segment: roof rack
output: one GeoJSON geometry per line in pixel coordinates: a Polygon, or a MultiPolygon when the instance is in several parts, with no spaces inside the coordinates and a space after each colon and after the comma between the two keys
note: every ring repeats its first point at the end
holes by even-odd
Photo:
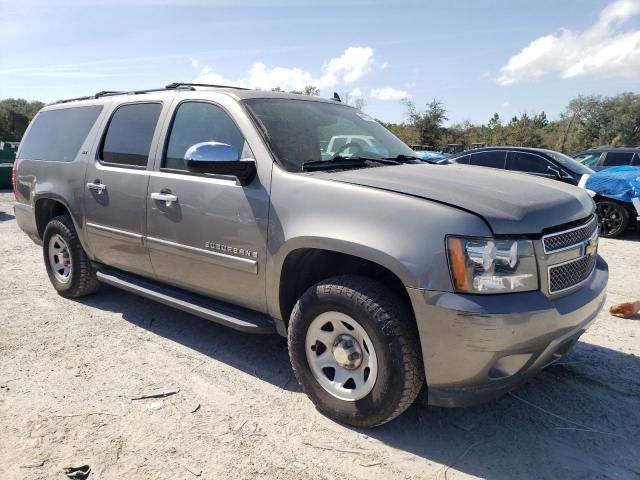
{"type": "Polygon", "coordinates": [[[175,82],[167,85],[163,88],[148,89],[129,91],[115,91],[105,90],[98,92],[92,95],[59,100],[52,103],[57,104],[86,100],[95,99],[103,97],[121,95],[133,95],[171,90],[176,90],[180,89],[187,90],[196,90],[192,87],[232,88],[242,90],[251,90],[247,88],[228,85],[202,84],[200,83],[175,82]]]}
{"type": "Polygon", "coordinates": [[[185,86],[196,87],[202,87],[225,88],[229,88],[241,90],[251,90],[248,88],[230,85],[214,84],[195,83],[179,82],[175,82],[170,84],[166,85],[165,89],[173,89],[185,86]]]}

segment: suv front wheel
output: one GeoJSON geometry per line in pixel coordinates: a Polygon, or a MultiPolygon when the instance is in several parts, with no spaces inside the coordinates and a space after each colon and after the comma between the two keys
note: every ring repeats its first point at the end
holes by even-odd
{"type": "Polygon", "coordinates": [[[325,280],[308,289],[294,306],[289,326],[288,341],[290,357],[296,377],[304,390],[321,412],[341,422],[359,427],[373,427],[387,422],[399,415],[414,402],[423,384],[423,374],[416,325],[403,303],[387,289],[375,281],[362,277],[348,275],[325,280]]]}
{"type": "Polygon", "coordinates": [[[72,219],[67,215],[61,215],[52,219],[46,226],[43,237],[43,254],[45,264],[50,281],[60,295],[70,298],[82,297],[93,293],[98,289],[99,285],[94,269],[79,240],[72,219]]]}

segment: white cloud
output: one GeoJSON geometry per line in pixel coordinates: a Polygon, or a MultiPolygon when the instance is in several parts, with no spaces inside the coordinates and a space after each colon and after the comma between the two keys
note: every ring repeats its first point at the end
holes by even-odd
{"type": "Polygon", "coordinates": [[[332,87],[339,83],[349,84],[355,82],[369,72],[373,64],[373,50],[368,47],[349,47],[340,57],[332,58],[323,68],[323,73],[316,86],[320,88],[332,87]]]}
{"type": "Polygon", "coordinates": [[[491,73],[490,71],[486,71],[482,73],[480,77],[482,79],[486,79],[491,77],[491,73]]]}
{"type": "Polygon", "coordinates": [[[349,96],[352,97],[356,98],[359,97],[363,97],[363,93],[362,93],[361,89],[356,87],[357,88],[355,88],[349,92],[349,96]]]}
{"type": "Polygon", "coordinates": [[[604,77],[640,77],[640,30],[620,31],[621,23],[640,13],[640,0],[617,0],[602,10],[597,21],[590,27],[583,31],[574,31],[567,29],[537,38],[517,54],[511,57],[507,64],[503,66],[496,82],[501,85],[510,85],[524,80],[538,78],[555,71],[563,78],[572,78],[581,76],[604,77]]]}
{"type": "Polygon", "coordinates": [[[388,68],[389,64],[389,63],[385,61],[385,62],[382,63],[379,68],[381,69],[379,70],[386,70],[388,68]]]}
{"type": "Polygon", "coordinates": [[[400,100],[406,98],[410,98],[410,94],[403,90],[392,88],[394,87],[384,87],[379,89],[373,88],[371,89],[370,94],[371,96],[380,100],[386,101],[393,100],[400,100]]]}
{"type": "Polygon", "coordinates": [[[511,106],[511,102],[507,101],[505,101],[502,103],[502,107],[505,108],[510,108],[511,106]]]}
{"type": "Polygon", "coordinates": [[[271,88],[280,87],[285,90],[301,90],[308,85],[316,85],[310,73],[304,71],[298,68],[275,67],[269,70],[264,63],[258,62],[250,68],[249,73],[248,86],[252,88],[273,89],[271,88]]]}
{"type": "Polygon", "coordinates": [[[321,89],[350,84],[358,80],[370,72],[374,61],[374,51],[368,47],[348,47],[341,56],[332,58],[321,67],[319,76],[315,77],[311,73],[299,68],[295,68],[277,66],[270,68],[263,62],[257,62],[250,67],[245,77],[237,80],[226,80],[219,74],[214,72],[212,67],[207,64],[203,65],[196,59],[190,58],[191,66],[198,72],[193,82],[204,83],[227,84],[252,88],[271,89],[277,87],[287,90],[302,90],[305,86],[312,85],[321,89]]]}

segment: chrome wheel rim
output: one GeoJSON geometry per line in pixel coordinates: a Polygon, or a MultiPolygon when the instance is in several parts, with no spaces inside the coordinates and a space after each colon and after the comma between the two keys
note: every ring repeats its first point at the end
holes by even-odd
{"type": "Polygon", "coordinates": [[[343,313],[332,311],[321,314],[312,321],[307,331],[305,346],[307,361],[314,377],[326,392],[339,399],[347,401],[356,401],[361,399],[371,392],[377,378],[378,366],[376,353],[372,342],[369,336],[362,326],[353,318],[343,313]]]}
{"type": "Polygon", "coordinates": [[[70,281],[71,273],[71,257],[68,245],[65,239],[60,234],[54,234],[51,238],[48,245],[48,255],[50,266],[55,277],[59,282],[66,283],[70,281]]]}

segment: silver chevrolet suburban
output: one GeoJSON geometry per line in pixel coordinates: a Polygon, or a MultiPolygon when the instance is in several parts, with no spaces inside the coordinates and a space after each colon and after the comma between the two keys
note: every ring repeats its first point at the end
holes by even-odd
{"type": "Polygon", "coordinates": [[[41,246],[50,282],[61,295],[72,298],[94,293],[103,282],[242,331],[286,335],[295,376],[318,409],[328,416],[354,426],[369,427],[383,424],[406,410],[426,383],[428,402],[438,406],[463,406],[498,397],[568,352],[595,317],[604,302],[608,272],[606,262],[597,255],[598,231],[593,202],[585,191],[558,182],[481,167],[430,165],[416,160],[413,151],[368,115],[334,100],[217,86],[176,83],[162,89],[126,92],[101,92],[92,96],[56,102],[42,109],[31,123],[20,146],[14,169],[15,215],[22,230],[41,246]],[[320,147],[337,138],[353,138],[330,152],[320,147]]]}

